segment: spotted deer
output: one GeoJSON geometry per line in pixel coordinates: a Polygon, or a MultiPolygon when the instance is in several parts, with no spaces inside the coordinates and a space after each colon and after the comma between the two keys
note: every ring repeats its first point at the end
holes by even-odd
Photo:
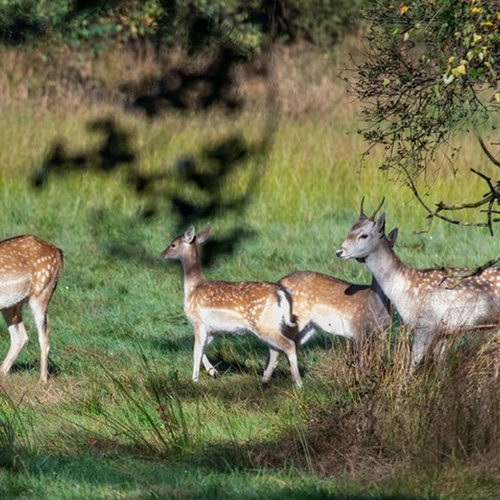
{"type": "Polygon", "coordinates": [[[56,288],[63,265],[63,255],[61,250],[51,244],[32,235],[23,235],[0,241],[0,308],[7,324],[10,335],[10,348],[0,367],[0,373],[7,375],[13,364],[29,339],[22,318],[22,310],[24,303],[28,304],[32,313],[37,330],[41,354],[40,361],[40,381],[46,383],[48,376],[48,358],[50,346],[49,331],[47,320],[47,310],[51,299],[56,288]]]}
{"type": "Polygon", "coordinates": [[[364,214],[362,201],[359,217],[336,253],[342,259],[356,258],[363,259],[385,294],[394,305],[405,324],[414,330],[414,340],[412,348],[412,371],[422,363],[437,334],[444,336],[469,329],[489,329],[498,328],[500,317],[500,268],[488,268],[477,276],[462,269],[444,269],[440,268],[418,269],[405,264],[398,258],[385,236],[385,212],[375,220],[375,216],[382,206],[383,200],[372,216],[368,217],[364,214]]]}
{"type": "Polygon", "coordinates": [[[280,351],[284,351],[288,358],[293,378],[297,387],[301,386],[302,382],[298,367],[295,340],[297,326],[293,318],[291,297],[285,288],[276,284],[265,282],[237,282],[215,281],[206,279],[202,271],[199,246],[206,241],[213,229],[209,226],[196,235],[192,225],[181,235],[176,238],[161,254],[162,258],[179,260],[183,266],[184,282],[184,309],[187,317],[194,327],[194,345],[192,381],[198,381],[201,362],[210,376],[217,376],[218,372],[205,355],[203,350],[219,332],[236,333],[251,331],[269,346],[269,356],[262,380],[265,383],[269,382],[277,362],[280,351]]]}
{"type": "MultiPolygon", "coordinates": [[[[372,335],[380,335],[384,333],[391,323],[391,307],[390,302],[374,277],[370,285],[354,284],[322,273],[306,271],[297,271],[281,279],[278,283],[289,289],[292,295],[293,305],[293,312],[297,319],[299,333],[298,338],[301,345],[307,342],[319,329],[334,335],[338,335],[353,339],[359,347],[372,335]]],[[[397,237],[398,231],[396,227],[387,236],[389,245],[393,246],[397,237]]]]}

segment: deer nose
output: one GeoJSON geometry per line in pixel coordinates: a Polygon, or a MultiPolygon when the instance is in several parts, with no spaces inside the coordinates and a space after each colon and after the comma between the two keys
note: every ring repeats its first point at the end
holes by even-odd
{"type": "Polygon", "coordinates": [[[340,248],[336,251],[336,256],[340,258],[342,258],[344,251],[342,247],[340,248]]]}

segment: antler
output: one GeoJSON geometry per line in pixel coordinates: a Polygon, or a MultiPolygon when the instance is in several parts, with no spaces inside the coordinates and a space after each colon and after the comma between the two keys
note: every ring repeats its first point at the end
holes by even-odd
{"type": "Polygon", "coordinates": [[[360,210],[360,214],[359,218],[361,219],[365,219],[367,218],[365,213],[364,212],[364,196],[363,196],[361,201],[360,210]]]}
{"type": "Polygon", "coordinates": [[[381,202],[370,217],[369,219],[373,221],[374,220],[376,215],[381,208],[385,201],[385,197],[383,197],[381,202]]]}
{"type": "Polygon", "coordinates": [[[381,208],[385,201],[385,197],[383,197],[381,202],[370,217],[368,218],[364,212],[364,198],[365,200],[364,196],[361,201],[360,210],[360,214],[359,218],[361,219],[365,219],[374,220],[377,213],[381,208]]]}

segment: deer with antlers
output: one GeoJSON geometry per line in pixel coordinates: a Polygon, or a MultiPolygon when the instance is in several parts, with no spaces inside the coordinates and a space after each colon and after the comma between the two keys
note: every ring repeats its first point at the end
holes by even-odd
{"type": "Polygon", "coordinates": [[[192,225],[181,235],[176,238],[161,254],[163,258],[179,260],[183,266],[184,280],[184,309],[187,317],[194,327],[195,340],[194,345],[192,381],[198,381],[201,362],[210,376],[217,376],[218,372],[205,355],[204,350],[218,332],[240,333],[246,331],[252,332],[269,346],[269,357],[262,381],[266,384],[270,379],[277,363],[279,351],[284,351],[288,358],[293,378],[297,387],[301,386],[302,382],[298,367],[295,339],[298,329],[292,315],[292,300],[287,289],[279,285],[267,282],[237,282],[215,281],[206,279],[202,271],[199,247],[210,235],[212,228],[208,226],[197,235],[192,225]]]}
{"type": "Polygon", "coordinates": [[[0,308],[7,323],[11,341],[8,353],[0,367],[0,373],[7,375],[16,359],[28,340],[28,336],[22,318],[22,308],[25,303],[29,304],[38,332],[38,336],[41,354],[40,363],[40,381],[46,383],[48,378],[49,328],[47,322],[47,308],[56,288],[63,265],[63,255],[61,250],[49,243],[31,235],[21,235],[0,242],[0,308]]]}
{"type": "MultiPolygon", "coordinates": [[[[292,295],[293,305],[293,312],[297,319],[299,333],[300,345],[304,344],[319,330],[353,339],[359,347],[372,335],[381,335],[386,331],[391,322],[391,304],[374,277],[370,285],[353,284],[335,277],[316,272],[306,271],[297,271],[281,279],[279,283],[289,289],[292,295]]],[[[399,229],[395,228],[387,235],[388,243],[392,247],[396,240],[399,229]]]]}
{"type": "Polygon", "coordinates": [[[375,220],[377,213],[383,205],[383,201],[370,217],[365,216],[362,200],[359,218],[336,253],[342,259],[356,258],[364,261],[385,294],[396,308],[404,323],[414,330],[414,340],[412,350],[412,371],[422,363],[429,348],[438,334],[449,334],[470,329],[489,329],[498,328],[500,317],[500,268],[487,268],[478,275],[466,273],[464,269],[442,269],[438,268],[418,269],[407,265],[398,258],[385,236],[385,212],[375,220]]]}

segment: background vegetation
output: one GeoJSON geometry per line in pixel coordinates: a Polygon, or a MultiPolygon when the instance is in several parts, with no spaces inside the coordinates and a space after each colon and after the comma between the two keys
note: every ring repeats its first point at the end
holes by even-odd
{"type": "MultiPolygon", "coordinates": [[[[213,278],[275,281],[295,269],[316,270],[357,282],[370,282],[364,266],[334,258],[335,251],[356,218],[361,197],[366,196],[367,210],[385,196],[388,225],[401,228],[396,251],[413,265],[477,266],[499,253],[494,241],[483,228],[459,228],[428,219],[407,188],[379,169],[384,152],[375,148],[361,161],[365,146],[358,134],[360,107],[337,76],[352,57],[363,58],[363,40],[357,31],[326,51],[301,38],[289,44],[264,45],[253,57],[219,56],[223,42],[191,54],[186,46],[155,45],[152,40],[117,40],[98,52],[90,39],[76,47],[39,38],[2,47],[0,113],[1,206],[0,235],[34,233],[60,246],[65,251],[65,269],[49,312],[52,335],[49,385],[38,385],[38,352],[31,318],[26,314],[31,341],[18,360],[10,377],[0,381],[0,497],[49,499],[264,498],[430,499],[496,498],[499,487],[499,338],[465,332],[453,343],[442,365],[428,365],[416,378],[407,378],[409,335],[396,321],[386,344],[377,341],[370,353],[357,353],[349,342],[320,334],[302,349],[299,362],[304,375],[304,390],[295,391],[284,356],[269,388],[259,384],[267,349],[251,336],[219,337],[206,352],[225,374],[215,381],[204,375],[196,386],[191,383],[192,330],[183,315],[181,266],[161,261],[159,254],[187,224],[214,224],[214,236],[205,246],[206,274],[213,278]],[[228,59],[235,63],[226,72],[218,62],[228,59]]],[[[476,141],[458,133],[462,150],[451,168],[434,173],[430,203],[448,193],[462,199],[482,194],[482,181],[466,181],[469,165],[480,157],[476,141]]],[[[118,2],[104,12],[137,5],[128,18],[150,3],[118,2]]],[[[39,15],[63,15],[62,2],[51,2],[39,15]]],[[[232,37],[230,46],[250,48],[232,37]]],[[[493,175],[491,162],[484,161],[484,171],[493,175]]]]}
{"type": "Polygon", "coordinates": [[[370,146],[379,145],[385,152],[381,168],[391,171],[393,175],[403,178],[419,202],[431,216],[456,224],[487,226],[492,234],[498,218],[498,182],[477,165],[471,164],[471,176],[478,176],[483,180],[486,193],[477,198],[469,198],[452,203],[442,200],[435,206],[429,204],[415,179],[430,175],[440,169],[443,163],[452,164],[460,153],[460,143],[451,139],[458,133],[469,133],[476,137],[484,155],[495,167],[500,167],[495,152],[500,93],[498,86],[500,67],[500,13],[495,0],[473,0],[465,2],[416,0],[405,3],[378,1],[368,6],[366,12],[370,22],[368,37],[368,56],[355,67],[359,79],[353,83],[354,93],[365,103],[364,112],[365,121],[360,130],[370,146]]]}

